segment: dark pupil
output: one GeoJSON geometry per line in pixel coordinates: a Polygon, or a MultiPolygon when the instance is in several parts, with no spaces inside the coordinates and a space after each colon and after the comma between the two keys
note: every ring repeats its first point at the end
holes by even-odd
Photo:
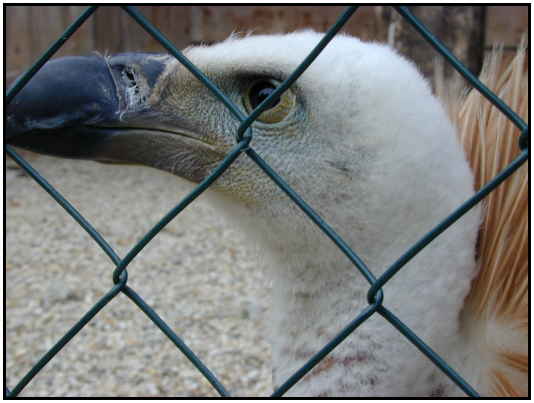
{"type": "MultiPolygon", "coordinates": [[[[259,82],[252,86],[249,93],[250,99],[250,104],[253,109],[255,108],[271,94],[275,90],[275,86],[269,82],[259,82]]],[[[270,104],[266,109],[272,108],[274,106],[281,100],[277,97],[270,104]]]]}

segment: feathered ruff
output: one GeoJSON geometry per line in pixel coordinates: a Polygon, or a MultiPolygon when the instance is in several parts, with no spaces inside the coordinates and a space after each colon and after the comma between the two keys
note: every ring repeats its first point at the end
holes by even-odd
{"type": "MultiPolygon", "coordinates": [[[[497,397],[528,396],[528,326],[529,318],[528,295],[528,161],[503,183],[487,196],[483,203],[484,215],[477,246],[477,263],[480,271],[473,283],[462,314],[462,326],[470,345],[480,360],[477,378],[484,391],[497,397]]],[[[458,91],[458,86],[454,84],[446,89],[439,80],[436,84],[436,92],[443,97],[450,114],[458,128],[458,133],[475,176],[475,190],[479,189],[510,163],[520,152],[518,144],[520,131],[497,109],[476,90],[457,95],[454,102],[451,92],[458,91]]],[[[501,50],[497,49],[485,60],[480,79],[526,121],[528,117],[529,94],[524,39],[515,56],[507,66],[503,66],[501,50]]]]}

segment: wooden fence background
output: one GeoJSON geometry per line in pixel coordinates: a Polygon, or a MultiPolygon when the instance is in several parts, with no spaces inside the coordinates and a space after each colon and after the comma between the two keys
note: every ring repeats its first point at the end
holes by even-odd
{"type": "MultiPolygon", "coordinates": [[[[331,25],[345,8],[344,6],[268,6],[262,5],[236,6],[166,6],[139,6],[143,14],[180,48],[200,42],[209,43],[222,40],[233,32],[247,32],[264,33],[285,32],[306,28],[324,31],[331,25]]],[[[528,31],[529,6],[411,6],[412,11],[422,19],[473,71],[478,72],[484,53],[492,44],[499,43],[505,44],[505,51],[511,54],[519,42],[522,34],[528,31]]],[[[64,30],[86,7],[78,5],[66,6],[10,6],[4,6],[6,54],[6,79],[8,84],[19,74],[29,67],[33,62],[64,30]]],[[[86,54],[94,50],[101,52],[143,51],[160,52],[163,48],[117,6],[102,6],[63,47],[56,55],[86,54]]],[[[415,60],[426,75],[432,75],[432,59],[436,53],[388,6],[362,6],[345,26],[344,31],[365,39],[394,43],[399,50],[415,60]]]]}

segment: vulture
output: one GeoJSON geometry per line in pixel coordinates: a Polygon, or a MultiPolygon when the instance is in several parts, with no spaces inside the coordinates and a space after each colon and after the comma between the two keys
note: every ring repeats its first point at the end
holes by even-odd
{"type": "MultiPolygon", "coordinates": [[[[336,36],[302,75],[264,110],[253,123],[249,146],[281,176],[358,255],[378,278],[400,255],[471,196],[520,152],[512,124],[475,91],[451,91],[452,86],[442,82],[443,96],[439,99],[415,65],[390,47],[341,34],[336,36]]],[[[70,56],[48,61],[7,107],[7,144],[55,156],[111,163],[141,164],[166,171],[197,184],[207,177],[235,145],[240,122],[218,98],[175,58],[167,54],[127,53],[115,55],[70,56]]],[[[528,174],[525,164],[484,201],[433,240],[382,287],[384,304],[483,396],[525,396],[528,392],[528,174]]],[[[368,306],[369,283],[348,258],[329,240],[245,152],[207,190],[212,203],[259,246],[258,265],[265,269],[273,282],[272,309],[269,325],[274,385],[279,386],[368,306]]],[[[464,392],[381,315],[374,313],[285,394],[289,396],[465,396],[464,392]]],[[[232,36],[216,45],[188,47],[183,53],[247,116],[288,77],[321,39],[322,34],[307,30],[287,34],[232,36]]],[[[527,81],[523,71],[524,51],[505,69],[495,57],[485,64],[481,78],[516,110],[527,110],[527,81]]]]}

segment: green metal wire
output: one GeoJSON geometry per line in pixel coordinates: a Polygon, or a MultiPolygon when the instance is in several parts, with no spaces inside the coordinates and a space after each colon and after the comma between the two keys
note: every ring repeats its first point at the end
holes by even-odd
{"type": "Polygon", "coordinates": [[[178,214],[203,192],[224,172],[248,145],[250,139],[245,139],[233,147],[233,148],[214,171],[207,177],[173,209],[166,215],[139,241],[119,264],[114,274],[115,280],[131,261],[148,243],[152,239],[178,214]]]}
{"type": "Polygon", "coordinates": [[[230,394],[217,378],[209,369],[193,352],[174,332],[159,316],[133,289],[127,286],[121,291],[127,296],[149,317],[152,321],[175,345],[205,377],[221,396],[230,396],[230,394]]]}
{"type": "Polygon", "coordinates": [[[73,218],[94,240],[110,258],[115,264],[119,264],[121,260],[120,258],[113,249],[94,227],[81,215],[69,201],[63,196],[43,177],[28,163],[10,146],[6,146],[6,153],[16,162],[60,205],[68,212],[73,218]]]}
{"type": "Polygon", "coordinates": [[[381,277],[373,284],[368,293],[369,299],[406,264],[410,260],[435,238],[449,227],[468,211],[477,204],[492,191],[518,169],[528,159],[529,153],[527,148],[502,171],[480,189],[477,193],[464,203],[417,242],[383,273],[381,277]]]}
{"type": "Polygon", "coordinates": [[[253,149],[249,148],[246,152],[249,157],[282,189],[321,230],[328,236],[359,270],[370,284],[377,282],[375,277],[363,261],[329,225],[302,199],[253,149]]]}
{"type": "Polygon", "coordinates": [[[347,337],[359,326],[370,317],[379,309],[381,302],[378,302],[367,307],[351,322],[328,343],[311,358],[298,370],[279,387],[271,396],[274,397],[280,397],[286,392],[303,377],[328,354],[347,337]]]}
{"type": "Polygon", "coordinates": [[[289,76],[286,80],[282,83],[266,98],[258,105],[242,123],[238,129],[237,136],[238,142],[243,133],[274,99],[278,97],[294,83],[319,55],[327,45],[339,31],[358,8],[359,6],[347,7],[347,10],[341,15],[333,26],[328,30],[320,41],[310,53],[289,76]]]}
{"type": "Polygon", "coordinates": [[[417,348],[453,381],[468,395],[472,397],[480,397],[478,393],[451,367],[421,339],[407,326],[390,311],[384,306],[377,307],[377,312],[396,328],[400,332],[417,348]]]}
{"type": "Polygon", "coordinates": [[[450,64],[472,85],[487,99],[495,106],[517,126],[521,132],[525,132],[528,126],[515,112],[490,90],[462,63],[454,55],[423,23],[412,14],[406,6],[395,6],[396,11],[410,23],[441,55],[445,57],[450,64]]]}
{"type": "MultiPolygon", "coordinates": [[[[360,325],[377,312],[390,323],[460,387],[468,396],[478,396],[477,392],[453,369],[407,326],[383,305],[384,296],[382,288],[408,261],[519,168],[529,157],[529,126],[500,99],[487,88],[404,6],[393,7],[478,90],[516,125],[521,131],[519,142],[522,151],[513,162],[474,195],[417,242],[395,262],[377,279],[362,260],[344,241],[249,145],[253,134],[250,126],[272,100],[290,87],[322,51],[358,8],[354,6],[347,8],[312,51],[284,82],[251,113],[247,116],[206,76],[195,66],[156,28],[134,6],[121,7],[210,90],[231,112],[240,123],[236,135],[237,143],[213,172],[159,221],[129,252],[124,259],[120,258],[111,247],[83,216],[28,163],[10,147],[6,145],[6,152],[81,225],[111,259],[115,266],[113,277],[114,286],[40,359],[12,390],[4,387],[4,396],[15,398],[33,378],[104,306],[120,292],[128,296],[195,366],[206,378],[220,395],[229,397],[229,393],[217,378],[157,314],[127,283],[126,267],[149,242],[174,218],[203,192],[243,153],[258,165],[287,195],[334,243],[349,259],[371,285],[368,294],[369,305],[351,322],[273,393],[273,397],[282,396],[360,325]]],[[[84,11],[64,33],[29,69],[6,94],[6,103],[10,102],[39,69],[81,25],[96,10],[97,6],[91,6],[84,11]]]]}
{"type": "Polygon", "coordinates": [[[230,111],[240,122],[244,121],[246,117],[240,109],[200,70],[184,56],[182,52],[177,49],[164,35],[164,34],[151,24],[139,11],[136,7],[130,6],[123,6],[123,8],[134,20],[163,46],[167,50],[185,67],[215,95],[230,111]]]}
{"type": "MultiPolygon", "coordinates": [[[[143,245],[134,251],[129,253],[129,261],[121,260],[111,247],[81,214],[32,167],[8,145],[5,151],[70,214],[88,233],[106,253],[117,266],[114,272],[113,279],[115,283],[122,283],[121,277],[127,278],[127,274],[124,270],[126,266],[148,241],[172,219],[180,211],[212,183],[221,174],[215,171],[210,178],[206,178],[206,184],[182,203],[174,209],[156,225],[157,231],[153,229],[150,233],[152,237],[145,236],[143,245]]],[[[173,331],[160,319],[152,308],[147,304],[129,287],[123,285],[120,290],[135,302],[190,360],[222,396],[229,396],[228,392],[220,382],[173,331]]],[[[101,310],[108,300],[105,295],[67,334],[68,337],[63,337],[24,377],[14,389],[6,394],[6,396],[16,396],[66,343],[101,310]]],[[[245,139],[241,144],[235,147],[237,151],[229,154],[226,158],[228,162],[223,161],[221,170],[232,162],[238,154],[239,149],[248,145],[245,139]]],[[[116,295],[115,288],[106,295],[112,295],[111,299],[116,295]]]]}
{"type": "Polygon", "coordinates": [[[528,148],[529,148],[529,143],[530,139],[529,134],[529,128],[527,127],[522,133],[520,137],[519,144],[520,149],[524,150],[528,148]]]}
{"type": "Polygon", "coordinates": [[[28,71],[19,78],[8,92],[6,95],[5,102],[9,104],[14,97],[26,84],[35,74],[60,48],[96,10],[98,6],[91,6],[86,9],[65,31],[42,55],[28,70],[28,71]]]}
{"type": "Polygon", "coordinates": [[[44,355],[21,380],[10,393],[8,397],[16,397],[22,390],[33,378],[68,342],[104,307],[125,287],[127,280],[127,273],[125,272],[120,281],[93,306],[68,332],[50,349],[44,355]]]}

